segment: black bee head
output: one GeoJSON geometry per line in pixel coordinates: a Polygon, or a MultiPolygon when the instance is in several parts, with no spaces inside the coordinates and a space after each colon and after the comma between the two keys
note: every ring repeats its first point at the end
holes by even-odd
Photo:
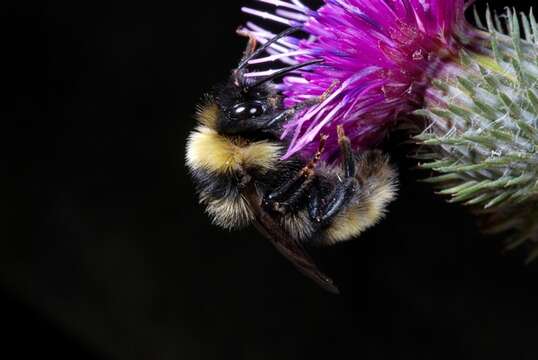
{"type": "Polygon", "coordinates": [[[219,133],[227,135],[254,135],[263,136],[263,134],[271,134],[279,130],[285,112],[279,95],[272,89],[271,84],[266,84],[251,89],[244,81],[237,82],[237,78],[234,74],[227,85],[218,91],[215,101],[219,109],[219,114],[216,126],[216,129],[219,133]]]}
{"type": "Polygon", "coordinates": [[[254,60],[278,40],[300,29],[298,28],[290,28],[267,41],[260,47],[256,49],[256,39],[250,32],[238,32],[249,37],[249,41],[243,57],[238,66],[232,73],[228,81],[215,89],[213,99],[200,109],[199,114],[201,122],[223,135],[237,135],[258,138],[278,138],[283,124],[294,112],[286,109],[273,81],[291,72],[322,62],[321,58],[284,67],[280,69],[260,71],[249,71],[249,67],[255,63],[261,63],[260,59],[254,60]]]}

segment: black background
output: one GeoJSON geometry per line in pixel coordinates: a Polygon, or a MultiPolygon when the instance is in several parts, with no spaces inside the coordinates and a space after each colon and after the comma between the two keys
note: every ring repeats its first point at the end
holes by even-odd
{"type": "MultiPolygon", "coordinates": [[[[132,2],[55,2],[4,4],[0,23],[4,63],[1,80],[8,95],[2,110],[5,179],[0,252],[0,325],[9,332],[0,339],[0,352],[23,358],[36,351],[43,356],[84,359],[307,359],[340,358],[375,359],[402,358],[425,359],[537,359],[538,309],[537,266],[522,266],[522,254],[501,255],[501,242],[479,236],[471,216],[457,206],[447,205],[426,186],[415,181],[420,175],[405,157],[405,146],[393,145],[393,156],[402,173],[401,194],[384,222],[354,241],[319,252],[317,258],[342,287],[341,297],[325,293],[300,275],[253,229],[230,233],[212,227],[198,204],[183,162],[185,138],[194,124],[194,108],[204,91],[229,75],[245,44],[233,31],[246,19],[239,13],[240,1],[132,2]]],[[[494,8],[513,4],[526,11],[529,6],[496,0],[494,8]]]]}

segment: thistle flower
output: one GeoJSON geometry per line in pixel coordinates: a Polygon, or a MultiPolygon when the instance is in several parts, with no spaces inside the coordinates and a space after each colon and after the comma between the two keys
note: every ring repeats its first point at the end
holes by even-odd
{"type": "MultiPolygon", "coordinates": [[[[270,47],[270,56],[258,59],[257,63],[280,61],[293,64],[322,59],[321,65],[304,68],[278,85],[288,106],[318,98],[318,103],[301,112],[285,125],[283,136],[291,139],[286,157],[299,153],[309,157],[316,148],[320,132],[329,135],[325,160],[335,160],[339,157],[335,134],[337,125],[343,125],[355,148],[367,148],[379,142],[396,121],[412,114],[424,116],[430,121],[427,129],[415,139],[422,145],[418,157],[426,161],[420,166],[433,172],[433,176],[425,181],[438,185],[442,194],[451,196],[451,200],[473,206],[481,215],[485,230],[492,233],[510,231],[511,248],[523,244],[536,245],[529,259],[538,257],[538,80],[538,25],[532,13],[528,16],[509,10],[502,18],[487,12],[485,27],[475,10],[477,29],[465,21],[465,0],[327,0],[316,12],[299,1],[256,0],[274,7],[274,12],[243,8],[246,13],[291,27],[297,27],[307,34],[307,38],[287,36],[270,47]]],[[[253,23],[248,23],[246,27],[261,43],[266,42],[275,34],[253,23]]]]}
{"type": "MultiPolygon", "coordinates": [[[[369,148],[382,139],[386,131],[402,113],[407,113],[420,106],[430,80],[450,57],[455,54],[460,46],[455,34],[464,34],[467,30],[463,18],[463,0],[448,1],[434,0],[326,0],[325,5],[315,12],[298,1],[257,0],[277,7],[274,14],[243,7],[244,12],[293,27],[299,27],[310,36],[307,40],[289,36],[271,48],[272,56],[261,60],[272,61],[278,59],[293,63],[324,59],[322,65],[299,71],[297,76],[287,76],[280,86],[288,106],[318,97],[329,91],[326,99],[286,124],[283,136],[291,138],[286,158],[300,151],[307,156],[315,152],[320,132],[330,135],[325,154],[327,158],[334,159],[339,151],[335,135],[338,124],[343,126],[356,149],[369,148]]],[[[261,43],[276,35],[252,23],[248,23],[247,28],[261,43]]]]}

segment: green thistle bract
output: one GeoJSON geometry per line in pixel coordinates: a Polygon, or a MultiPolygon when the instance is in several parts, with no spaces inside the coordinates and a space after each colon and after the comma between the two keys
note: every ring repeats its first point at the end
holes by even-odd
{"type": "Polygon", "coordinates": [[[420,167],[433,171],[433,176],[425,180],[440,187],[440,193],[451,197],[451,201],[473,206],[481,214],[483,230],[489,233],[509,232],[509,249],[525,244],[532,247],[529,261],[538,257],[538,24],[531,10],[530,16],[508,9],[502,17],[492,15],[488,8],[485,27],[475,11],[476,22],[483,31],[477,31],[469,45],[460,51],[460,56],[449,69],[439,74],[426,94],[426,105],[415,113],[428,117],[430,121],[428,128],[415,138],[422,146],[419,152],[419,158],[426,160],[420,167]]]}

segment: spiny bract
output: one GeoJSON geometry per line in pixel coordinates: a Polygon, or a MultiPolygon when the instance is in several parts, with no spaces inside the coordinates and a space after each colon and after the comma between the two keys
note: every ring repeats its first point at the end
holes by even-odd
{"type": "Polygon", "coordinates": [[[528,260],[538,257],[538,77],[538,25],[532,12],[527,16],[508,9],[504,16],[492,15],[488,8],[485,28],[475,10],[476,23],[482,30],[476,34],[483,39],[479,47],[460,50],[460,59],[449,72],[444,72],[433,82],[433,86],[427,94],[427,105],[416,113],[426,116],[431,122],[427,130],[415,138],[423,145],[418,157],[426,161],[421,166],[438,174],[425,181],[438,185],[442,194],[450,196],[452,202],[462,202],[479,210],[484,230],[489,233],[510,232],[509,249],[524,244],[534,247],[528,260]]]}

